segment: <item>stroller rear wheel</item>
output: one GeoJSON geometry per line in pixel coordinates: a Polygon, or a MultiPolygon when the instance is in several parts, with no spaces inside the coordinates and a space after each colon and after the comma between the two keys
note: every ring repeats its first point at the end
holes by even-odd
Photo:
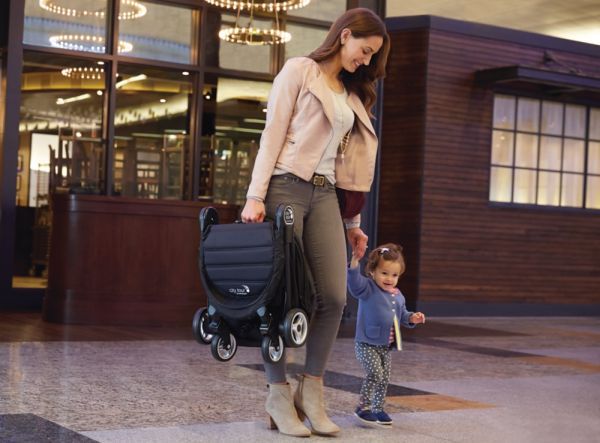
{"type": "Polygon", "coordinates": [[[290,347],[300,347],[305,343],[308,332],[308,319],[306,314],[302,309],[294,308],[287,312],[284,320],[281,325],[283,335],[285,340],[285,344],[290,347]]]}
{"type": "Polygon", "coordinates": [[[194,316],[193,321],[193,333],[195,338],[199,343],[204,344],[210,344],[213,338],[213,334],[209,333],[207,329],[208,329],[209,319],[208,311],[205,307],[197,310],[194,316]]]}
{"type": "Polygon", "coordinates": [[[226,345],[224,338],[218,335],[213,336],[211,343],[211,351],[213,356],[216,360],[224,362],[230,360],[235,354],[237,350],[237,343],[235,338],[233,334],[229,334],[229,345],[226,345]]]}
{"type": "Polygon", "coordinates": [[[261,352],[264,360],[268,362],[275,363],[279,362],[284,355],[285,349],[283,338],[279,335],[275,335],[276,339],[268,335],[263,337],[261,345],[261,352]]]}

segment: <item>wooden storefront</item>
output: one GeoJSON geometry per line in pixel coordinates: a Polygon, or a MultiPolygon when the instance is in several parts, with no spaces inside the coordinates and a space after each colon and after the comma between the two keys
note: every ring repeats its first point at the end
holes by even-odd
{"type": "Polygon", "coordinates": [[[429,16],[387,19],[392,42],[392,53],[384,88],[378,230],[378,242],[395,241],[404,246],[407,259],[407,273],[400,285],[411,305],[457,314],[484,313],[537,313],[552,306],[557,314],[578,307],[577,312],[598,308],[600,301],[600,210],[517,204],[497,204],[490,201],[490,165],[494,94],[502,92],[600,107],[600,47],[551,37],[429,16]],[[495,68],[516,67],[512,76],[493,78],[495,68]],[[535,73],[533,80],[521,74],[524,69],[535,73]]]}

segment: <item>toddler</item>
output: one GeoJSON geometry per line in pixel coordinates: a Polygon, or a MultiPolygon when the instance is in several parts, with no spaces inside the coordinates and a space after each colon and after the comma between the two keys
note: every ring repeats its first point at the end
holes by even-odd
{"type": "Polygon", "coordinates": [[[389,243],[378,247],[369,254],[365,270],[367,277],[360,274],[359,261],[362,257],[353,252],[348,274],[348,288],[351,295],[359,300],[355,340],[356,356],[366,373],[360,392],[359,404],[354,413],[363,423],[390,426],[393,421],[383,408],[391,370],[391,351],[394,347],[401,351],[401,342],[399,325],[412,328],[419,323],[425,323],[425,315],[419,311],[415,313],[407,311],[404,297],[396,286],[399,279],[406,269],[401,246],[389,243]]]}

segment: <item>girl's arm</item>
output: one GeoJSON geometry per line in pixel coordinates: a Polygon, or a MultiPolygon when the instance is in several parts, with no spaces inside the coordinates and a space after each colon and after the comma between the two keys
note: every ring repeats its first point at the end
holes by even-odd
{"type": "Polygon", "coordinates": [[[399,306],[399,308],[401,304],[401,309],[398,309],[397,315],[399,319],[401,325],[408,328],[414,328],[416,324],[410,320],[415,313],[406,309],[406,303],[403,295],[400,291],[396,297],[399,306]]]}
{"type": "Polygon", "coordinates": [[[358,299],[364,299],[368,298],[371,294],[371,289],[369,286],[369,280],[364,276],[360,272],[360,268],[358,265],[358,261],[356,261],[354,268],[352,265],[354,257],[350,267],[348,270],[348,289],[351,296],[358,299]]]}

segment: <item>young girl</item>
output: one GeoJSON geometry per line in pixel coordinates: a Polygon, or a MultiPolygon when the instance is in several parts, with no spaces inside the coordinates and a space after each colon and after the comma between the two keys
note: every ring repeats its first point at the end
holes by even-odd
{"type": "Polygon", "coordinates": [[[404,297],[396,286],[399,279],[406,269],[401,246],[389,243],[379,247],[370,253],[365,269],[368,278],[360,274],[359,261],[362,256],[354,251],[348,272],[348,288],[351,295],[359,300],[355,340],[356,356],[366,373],[366,377],[361,387],[359,403],[354,414],[364,423],[388,426],[392,424],[392,420],[383,408],[391,370],[391,350],[395,347],[402,349],[398,340],[400,336],[399,324],[411,328],[420,323],[425,323],[425,315],[420,312],[414,313],[406,310],[404,297]]]}

